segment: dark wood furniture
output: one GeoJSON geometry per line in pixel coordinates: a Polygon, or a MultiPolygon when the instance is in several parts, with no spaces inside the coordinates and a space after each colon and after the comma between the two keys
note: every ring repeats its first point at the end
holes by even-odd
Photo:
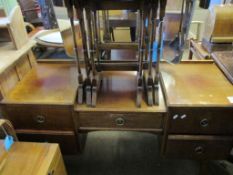
{"type": "Polygon", "coordinates": [[[102,73],[102,86],[98,99],[96,107],[94,108],[87,107],[86,105],[75,105],[74,109],[76,114],[74,120],[76,122],[77,130],[80,131],[107,130],[121,130],[142,131],[146,131],[158,133],[162,134],[165,114],[166,112],[166,108],[162,92],[160,87],[159,90],[159,105],[157,106],[149,107],[146,103],[145,97],[142,101],[141,109],[137,107],[135,102],[136,86],[137,81],[136,72],[124,71],[121,72],[117,71],[106,72],[102,73]]]}
{"type": "Polygon", "coordinates": [[[176,65],[163,64],[161,68],[162,86],[164,90],[168,109],[168,120],[165,127],[163,155],[170,157],[197,158],[198,159],[225,159],[229,155],[233,145],[233,120],[232,116],[233,112],[233,104],[229,101],[228,97],[233,96],[233,87],[223,74],[213,62],[189,62],[176,65]]]}
{"type": "Polygon", "coordinates": [[[15,128],[19,138],[19,140],[24,140],[48,142],[52,142],[59,143],[63,153],[75,153],[77,149],[76,138],[72,116],[73,114],[73,106],[76,95],[77,81],[75,77],[76,75],[76,70],[74,65],[68,63],[56,64],[55,63],[47,64],[40,63],[30,70],[25,76],[23,80],[18,83],[15,87],[1,102],[2,111],[4,117],[10,120],[15,128]]]}
{"type": "Polygon", "coordinates": [[[161,63],[161,84],[159,90],[159,98],[160,102],[158,106],[149,107],[145,102],[145,97],[143,97],[141,108],[136,107],[135,99],[136,87],[136,72],[120,71],[107,71],[100,74],[103,78],[101,91],[99,93],[98,102],[96,108],[91,108],[84,105],[79,105],[75,103],[76,92],[77,88],[76,69],[74,63],[61,62],[39,63],[26,74],[25,76],[7,96],[1,102],[1,109],[5,117],[13,123],[17,134],[20,140],[24,140],[48,142],[56,142],[60,144],[63,153],[75,153],[78,148],[78,136],[80,132],[99,131],[104,130],[152,132],[161,136],[161,152],[163,156],[168,157],[205,160],[214,159],[224,159],[228,157],[233,146],[233,124],[232,120],[233,109],[233,105],[227,98],[233,96],[233,87],[231,84],[213,61],[187,61],[177,65],[172,65],[165,63],[161,63]]]}

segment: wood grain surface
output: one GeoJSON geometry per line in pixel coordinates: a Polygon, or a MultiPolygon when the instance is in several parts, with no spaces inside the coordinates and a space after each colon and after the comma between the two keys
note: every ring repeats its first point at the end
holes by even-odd
{"type": "Polygon", "coordinates": [[[229,101],[228,97],[233,96],[233,88],[232,84],[228,81],[224,75],[214,63],[206,62],[207,63],[199,62],[195,63],[192,62],[188,63],[182,63],[177,65],[161,64],[161,68],[162,82],[166,96],[168,106],[209,106],[213,107],[216,106],[229,107],[233,107],[233,104],[229,101]]]}
{"type": "Polygon", "coordinates": [[[76,105],[75,107],[75,111],[86,111],[90,112],[99,111],[112,111],[129,112],[166,112],[166,108],[161,88],[160,86],[159,91],[159,105],[150,107],[146,104],[145,97],[143,99],[141,106],[141,108],[137,108],[136,105],[136,89],[137,85],[136,80],[136,72],[124,71],[107,71],[102,73],[102,86],[97,99],[97,104],[95,108],[91,108],[86,106],[87,105],[76,105]]]}
{"type": "Polygon", "coordinates": [[[57,64],[46,64],[40,63],[29,72],[27,74],[22,81],[17,84],[17,85],[5,99],[3,99],[2,103],[33,104],[62,104],[73,105],[76,95],[76,89],[78,84],[76,75],[77,75],[75,66],[71,64],[67,63],[57,64]]]}
{"type": "Polygon", "coordinates": [[[1,163],[0,174],[9,175],[17,174],[18,175],[26,175],[30,174],[39,175],[45,175],[50,174],[54,170],[54,174],[61,175],[66,175],[66,171],[64,165],[59,148],[57,144],[39,143],[37,143],[15,142],[12,146],[9,151],[5,157],[5,159],[0,162],[1,163]],[[56,172],[57,168],[59,170],[56,172]]]}

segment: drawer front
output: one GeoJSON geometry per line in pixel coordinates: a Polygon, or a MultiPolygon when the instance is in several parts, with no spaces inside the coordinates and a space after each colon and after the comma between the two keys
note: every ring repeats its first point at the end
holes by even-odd
{"type": "Polygon", "coordinates": [[[228,137],[206,136],[201,136],[179,135],[169,135],[168,138],[166,145],[165,154],[166,157],[178,158],[197,159],[226,159],[230,154],[231,150],[233,147],[233,137],[228,137]]]}
{"type": "Polygon", "coordinates": [[[180,108],[174,108],[170,109],[169,126],[169,133],[172,134],[212,134],[216,135],[217,134],[232,135],[233,133],[233,108],[184,108],[178,107],[180,108]]]}
{"type": "Polygon", "coordinates": [[[33,105],[7,105],[3,107],[6,116],[13,124],[13,126],[17,129],[28,129],[49,130],[73,130],[73,123],[72,116],[71,107],[67,106],[51,106],[43,105],[45,106],[33,105]]]}
{"type": "Polygon", "coordinates": [[[163,114],[161,113],[118,113],[112,112],[114,113],[108,112],[80,112],[79,114],[78,112],[78,117],[79,121],[78,121],[80,129],[85,128],[102,128],[124,129],[126,130],[135,129],[144,130],[142,129],[149,130],[155,130],[162,131],[163,125],[163,114]]]}
{"type": "Polygon", "coordinates": [[[38,142],[39,142],[58,143],[61,149],[61,152],[64,154],[72,154],[77,153],[78,149],[78,146],[76,141],[76,137],[74,133],[75,132],[70,131],[60,132],[25,132],[16,131],[19,139],[19,141],[38,142]]]}

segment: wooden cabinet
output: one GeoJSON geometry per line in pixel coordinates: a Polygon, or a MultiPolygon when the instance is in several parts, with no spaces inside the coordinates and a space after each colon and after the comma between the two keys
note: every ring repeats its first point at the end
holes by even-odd
{"type": "Polygon", "coordinates": [[[45,64],[41,63],[32,68],[25,76],[1,102],[1,109],[4,117],[10,120],[14,126],[18,135],[20,141],[31,141],[55,143],[59,143],[62,153],[69,154],[77,152],[77,139],[73,119],[73,104],[75,100],[77,84],[77,80],[75,74],[75,67],[69,63],[66,62],[57,64],[55,63],[45,64]]]}
{"type": "MultiPolygon", "coordinates": [[[[31,174],[36,175],[67,175],[66,168],[65,168],[63,160],[58,144],[39,143],[19,142],[15,142],[7,153],[5,153],[4,159],[0,161],[1,167],[1,174],[8,175],[16,174],[19,175],[27,175],[31,174]]],[[[4,149],[2,145],[3,144],[2,142],[0,147],[2,152],[4,149]]]]}
{"type": "Polygon", "coordinates": [[[233,87],[224,76],[223,74],[213,62],[184,62],[178,65],[174,65],[162,64],[161,68],[162,70],[162,83],[164,88],[168,109],[168,120],[166,124],[166,129],[163,141],[164,141],[163,148],[163,153],[166,157],[170,157],[196,159],[224,159],[228,157],[233,147],[233,104],[228,99],[233,93],[233,87]]]}

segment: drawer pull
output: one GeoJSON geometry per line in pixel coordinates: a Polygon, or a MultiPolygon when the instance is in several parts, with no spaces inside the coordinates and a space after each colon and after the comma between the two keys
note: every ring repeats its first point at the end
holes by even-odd
{"type": "Polygon", "coordinates": [[[42,115],[38,115],[35,117],[35,121],[40,124],[44,123],[45,121],[45,117],[42,115]]]}
{"type": "Polygon", "coordinates": [[[124,118],[120,117],[118,117],[118,119],[117,117],[115,121],[117,126],[124,126],[125,122],[124,118]]]}
{"type": "Polygon", "coordinates": [[[199,154],[203,154],[204,152],[204,148],[201,146],[199,146],[195,148],[195,153],[199,154]]]}
{"type": "Polygon", "coordinates": [[[202,119],[200,122],[200,125],[203,127],[207,127],[209,124],[208,119],[204,118],[206,119],[202,119]]]}
{"type": "Polygon", "coordinates": [[[182,120],[186,118],[187,116],[188,115],[184,114],[180,117],[182,120]]]}
{"type": "Polygon", "coordinates": [[[177,119],[179,116],[180,115],[176,114],[173,116],[173,120],[177,119]]]}

